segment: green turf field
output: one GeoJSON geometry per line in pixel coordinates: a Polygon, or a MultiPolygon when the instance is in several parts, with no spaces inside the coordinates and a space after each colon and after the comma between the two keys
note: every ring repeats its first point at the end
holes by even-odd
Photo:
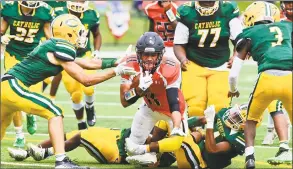
{"type": "MultiPolygon", "coordinates": [[[[96,126],[111,127],[123,128],[124,127],[130,127],[132,118],[138,105],[138,103],[128,108],[124,108],[120,105],[119,98],[119,78],[116,78],[96,86],[96,99],[95,104],[98,118],[97,121],[96,126]]],[[[36,162],[31,158],[30,158],[23,162],[16,162],[10,158],[7,152],[7,147],[12,146],[15,137],[12,125],[8,128],[8,132],[1,144],[1,167],[10,168],[10,167],[19,168],[20,166],[23,168],[30,168],[34,166],[47,168],[45,167],[54,166],[54,157],[40,162],[36,162]]],[[[291,168],[285,165],[279,166],[271,166],[266,163],[266,159],[273,156],[277,152],[278,140],[275,140],[275,144],[271,147],[263,146],[260,145],[266,131],[266,113],[264,123],[257,129],[256,146],[257,168],[291,168]]],[[[256,65],[245,65],[241,73],[241,78],[239,82],[241,95],[239,99],[235,99],[233,103],[244,103],[248,101],[249,94],[252,90],[254,82],[256,78],[256,65]]],[[[77,129],[77,122],[75,119],[74,114],[71,108],[70,97],[61,83],[56,100],[63,108],[65,117],[64,120],[64,130],[67,132],[77,129]]],[[[96,160],[87,154],[86,150],[80,148],[69,153],[68,153],[70,157],[77,160],[79,164],[100,168],[133,168],[136,166],[122,165],[101,165],[97,164],[96,160]]],[[[47,130],[47,121],[38,117],[38,131],[34,136],[26,135],[27,142],[37,143],[44,139],[48,139],[47,130]]],[[[233,160],[232,165],[228,168],[242,168],[244,161],[244,157],[238,157],[233,160]]],[[[26,126],[24,123],[24,129],[26,126]]]]}

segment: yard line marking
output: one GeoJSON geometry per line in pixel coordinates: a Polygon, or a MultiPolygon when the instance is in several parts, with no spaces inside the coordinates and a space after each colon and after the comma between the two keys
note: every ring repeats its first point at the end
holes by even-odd
{"type": "MultiPolygon", "coordinates": [[[[25,139],[26,142],[32,142],[39,143],[43,141],[44,140],[34,139],[25,139]]],[[[14,138],[4,137],[3,140],[13,141],[16,139],[14,138]]]]}
{"type": "MultiPolygon", "coordinates": [[[[122,107],[122,104],[119,102],[96,102],[93,104],[97,105],[108,106],[117,106],[122,107]]],[[[70,101],[55,101],[56,104],[63,104],[68,105],[70,104],[71,106],[72,102],[70,101]]],[[[133,104],[130,106],[138,106],[141,104],[133,104]]]]}
{"type": "MultiPolygon", "coordinates": [[[[99,91],[95,90],[95,94],[100,95],[115,95],[119,96],[120,94],[120,92],[113,92],[103,91],[99,91]]],[[[69,94],[66,90],[62,90],[57,92],[59,93],[57,94],[68,94],[69,96],[69,94]]]]}
{"type": "MultiPolygon", "coordinates": [[[[261,161],[255,161],[256,164],[258,164],[272,166],[271,164],[261,161]]],[[[282,165],[278,165],[278,167],[283,168],[292,168],[292,166],[290,165],[280,164],[282,165]]],[[[232,159],[232,161],[244,162],[244,160],[238,159],[232,159]]]]}
{"type": "Polygon", "coordinates": [[[9,162],[1,162],[2,165],[7,165],[22,166],[27,166],[42,167],[56,167],[53,165],[39,164],[27,163],[23,163],[9,162]]]}

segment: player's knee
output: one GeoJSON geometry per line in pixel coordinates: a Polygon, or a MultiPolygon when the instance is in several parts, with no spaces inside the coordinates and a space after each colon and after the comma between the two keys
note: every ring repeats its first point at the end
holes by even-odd
{"type": "Polygon", "coordinates": [[[83,91],[85,95],[90,96],[94,95],[94,86],[89,86],[91,87],[84,87],[83,91]]]}
{"type": "Polygon", "coordinates": [[[73,103],[77,103],[76,104],[81,102],[82,100],[82,96],[83,98],[82,93],[83,92],[77,91],[76,91],[71,94],[71,99],[73,103]]]}
{"type": "Polygon", "coordinates": [[[168,131],[168,123],[166,121],[162,120],[158,121],[155,125],[157,127],[165,131],[168,131]]]}
{"type": "Polygon", "coordinates": [[[188,107],[188,113],[189,117],[198,116],[202,116],[206,107],[206,101],[204,99],[196,98],[198,99],[193,98],[195,99],[190,99],[187,101],[188,107]]]}

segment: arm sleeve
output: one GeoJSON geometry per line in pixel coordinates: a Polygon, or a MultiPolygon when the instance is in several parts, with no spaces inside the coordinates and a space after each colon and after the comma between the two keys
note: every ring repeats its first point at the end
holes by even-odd
{"type": "Polygon", "coordinates": [[[189,28],[187,26],[180,22],[178,22],[178,23],[175,30],[174,40],[174,44],[186,44],[188,43],[189,35],[189,28]]]}
{"type": "Polygon", "coordinates": [[[178,90],[180,89],[176,88],[169,88],[166,90],[168,102],[170,111],[172,112],[177,111],[179,112],[180,110],[179,99],[178,94],[178,90]]]}
{"type": "Polygon", "coordinates": [[[229,23],[230,31],[230,39],[234,41],[239,34],[242,33],[243,27],[241,20],[237,17],[233,18],[229,23]]]}

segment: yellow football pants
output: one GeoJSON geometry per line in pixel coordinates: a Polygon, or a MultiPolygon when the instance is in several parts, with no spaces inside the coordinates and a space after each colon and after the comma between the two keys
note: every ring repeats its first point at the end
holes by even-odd
{"type": "Polygon", "coordinates": [[[182,72],[182,91],[185,99],[188,105],[188,111],[189,117],[196,116],[203,116],[205,108],[210,105],[215,105],[216,112],[225,107],[229,107],[229,99],[227,96],[229,89],[228,79],[229,73],[228,71],[218,71],[207,69],[209,68],[202,67],[192,62],[186,66],[188,71],[182,72]]]}
{"type": "MultiPolygon", "coordinates": [[[[6,72],[10,69],[15,65],[20,62],[15,58],[16,57],[9,54],[9,53],[5,51],[4,56],[4,67],[6,72]]],[[[15,127],[20,127],[22,124],[22,116],[21,111],[17,111],[19,112],[15,112],[15,115],[13,119],[15,127]]],[[[41,82],[34,85],[30,86],[29,90],[33,92],[37,92],[38,93],[42,92],[42,82],[41,82]]],[[[27,112],[25,113],[29,113],[31,112],[27,112]]]]}
{"type": "MultiPolygon", "coordinates": [[[[174,152],[177,160],[177,164],[179,169],[182,168],[186,169],[184,168],[192,169],[197,167],[198,164],[200,167],[201,168],[206,168],[207,166],[204,160],[203,159],[199,146],[194,142],[193,137],[189,134],[188,133],[187,137],[184,137],[182,142],[180,148],[178,149],[174,152]],[[195,161],[196,163],[196,164],[194,163],[195,161]]],[[[169,133],[168,134],[169,136],[170,132],[170,128],[167,122],[160,120],[154,125],[157,127],[169,133]]]]}
{"type": "Polygon", "coordinates": [[[282,102],[279,100],[275,100],[271,102],[267,108],[269,113],[278,112],[278,111],[282,111],[282,102]]]}
{"type": "Polygon", "coordinates": [[[76,130],[66,134],[66,139],[68,140],[78,133],[79,132],[81,132],[81,144],[88,152],[93,157],[102,164],[113,163],[119,163],[120,159],[118,147],[116,142],[119,137],[120,139],[120,130],[115,130],[107,128],[94,127],[90,127],[86,130],[76,130]]]}
{"type": "MultiPolygon", "coordinates": [[[[73,102],[73,103],[77,104],[81,102],[83,97],[83,93],[88,96],[90,96],[94,95],[94,92],[95,86],[86,87],[71,77],[66,71],[62,71],[62,80],[66,89],[70,95],[73,102]]],[[[88,74],[95,74],[96,72],[96,70],[86,70],[85,72],[88,74]]],[[[91,52],[86,52],[85,56],[86,58],[91,57],[91,52]]]]}
{"type": "Polygon", "coordinates": [[[272,101],[276,100],[280,100],[283,104],[289,115],[291,123],[292,123],[292,73],[287,75],[281,76],[275,76],[264,72],[259,75],[259,76],[253,92],[250,97],[249,105],[248,110],[248,120],[252,120],[255,121],[260,122],[264,111],[272,101]]]}
{"type": "Polygon", "coordinates": [[[13,118],[15,112],[22,111],[29,112],[32,114],[40,116],[49,120],[54,117],[62,115],[62,109],[55,105],[52,101],[41,94],[40,93],[32,92],[20,81],[16,79],[6,80],[1,82],[1,141],[4,136],[6,129],[10,124],[13,118]]]}

